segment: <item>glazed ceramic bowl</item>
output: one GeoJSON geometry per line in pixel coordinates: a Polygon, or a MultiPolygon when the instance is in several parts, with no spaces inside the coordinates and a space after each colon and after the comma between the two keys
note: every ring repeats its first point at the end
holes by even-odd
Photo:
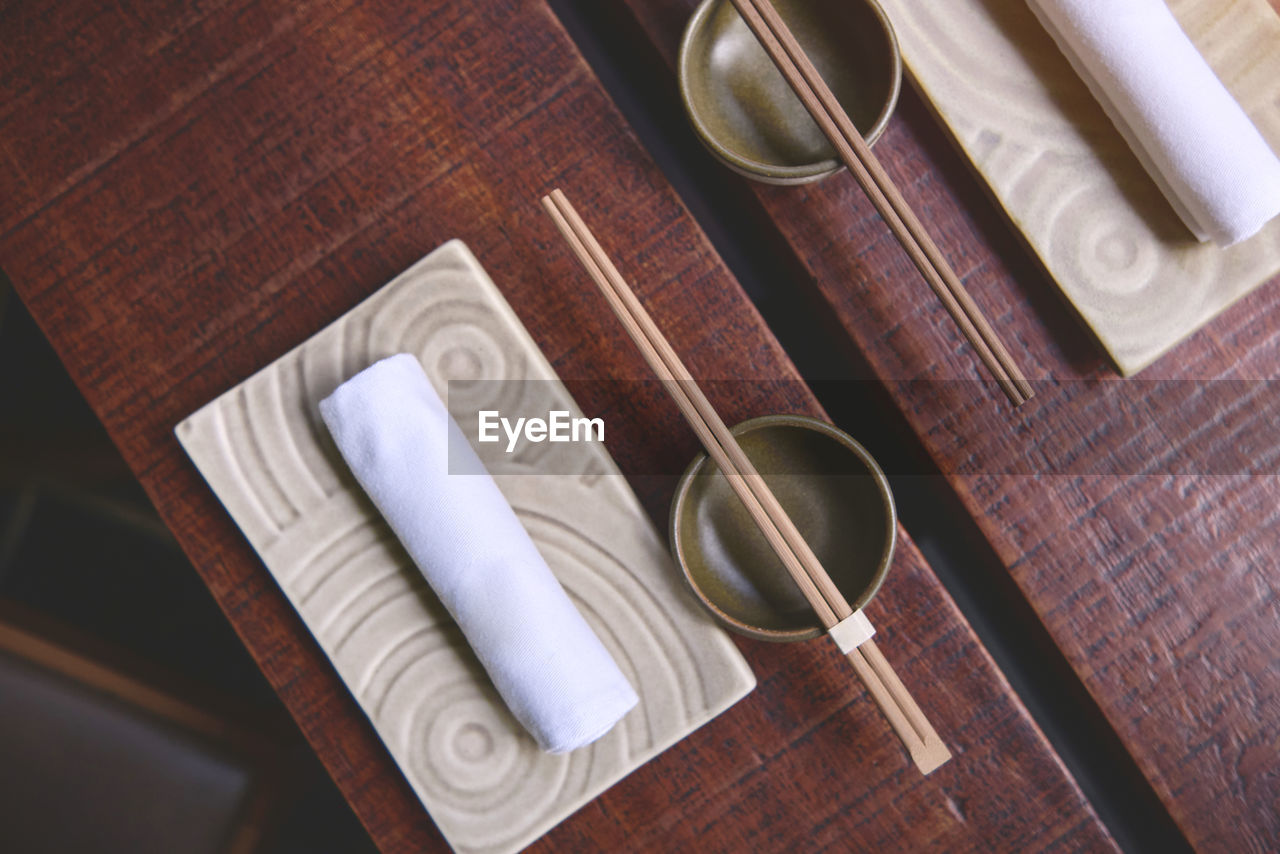
{"type": "MultiPolygon", "coordinates": [[[[896,540],[896,512],[887,480],[869,453],[846,433],[822,421],[803,416],[781,415],[750,419],[731,430],[852,607],[861,608],[878,592],[890,565],[896,540]]],[[[743,635],[775,642],[815,638],[823,631],[818,619],[713,462],[702,454],[691,463],[678,484],[670,512],[669,535],[674,558],[692,592],[719,622],[743,635]]]]}
{"type": "MultiPolygon", "coordinates": [[[[725,165],[750,178],[774,184],[802,184],[824,177],[842,169],[831,146],[728,0],[704,0],[691,17],[683,36],[678,63],[679,86],[685,109],[700,139],[725,165]]],[[[868,143],[873,144],[880,136],[898,99],[903,69],[896,37],[887,16],[876,0],[775,0],[775,6],[868,143]]]]}

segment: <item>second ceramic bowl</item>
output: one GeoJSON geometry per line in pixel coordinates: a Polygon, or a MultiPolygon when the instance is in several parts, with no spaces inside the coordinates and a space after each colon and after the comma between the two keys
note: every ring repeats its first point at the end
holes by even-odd
{"type": "MultiPolygon", "coordinates": [[[[866,450],[846,433],[826,423],[806,416],[780,415],[753,419],[735,426],[731,431],[852,607],[861,608],[875,595],[889,570],[896,539],[896,513],[886,477],[866,450]]],[[[774,642],[815,638],[822,632],[817,617],[728,484],[704,454],[693,461],[680,480],[671,508],[669,533],[674,559],[695,596],[724,625],[745,635],[774,642]]]]}
{"type": "MultiPolygon", "coordinates": [[[[776,184],[803,184],[833,173],[841,167],[831,146],[728,0],[704,0],[693,14],[685,30],[678,59],[679,86],[685,109],[700,139],[723,163],[749,178],[776,184]]],[[[897,40],[889,20],[876,0],[773,0],[779,12],[870,145],[880,136],[898,99],[902,70],[897,40]]]]}

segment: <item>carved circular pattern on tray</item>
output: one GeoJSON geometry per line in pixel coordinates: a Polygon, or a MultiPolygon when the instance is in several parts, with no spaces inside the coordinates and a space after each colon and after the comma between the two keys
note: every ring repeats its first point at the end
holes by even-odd
{"type": "MultiPolygon", "coordinates": [[[[1228,249],[1197,243],[1025,2],[978,0],[938,3],[921,0],[882,0],[897,30],[910,74],[1057,283],[1126,374],[1140,370],[1222,310],[1280,270],[1280,220],[1274,221],[1258,236],[1228,249]]],[[[1280,23],[1265,0],[1174,0],[1169,4],[1185,30],[1274,147],[1280,149],[1280,23]]]]}
{"type": "MultiPolygon", "coordinates": [[[[597,445],[567,446],[593,458],[580,469],[615,475],[595,478],[526,474],[497,481],[553,570],[640,694],[642,704],[601,740],[567,756],[542,753],[502,703],[457,628],[342,464],[316,415],[316,404],[343,380],[378,359],[403,351],[417,354],[439,392],[450,378],[465,408],[519,406],[523,387],[537,386],[562,396],[559,406],[577,411],[546,362],[465,247],[455,242],[440,248],[335,324],[184,422],[178,435],[331,659],[455,851],[509,852],[520,849],[621,776],[712,716],[747,691],[754,681],[731,643],[694,608],[676,582],[663,545],[606,453],[597,445]],[[489,382],[515,377],[542,380],[537,383],[489,382]]],[[[522,457],[519,471],[555,470],[545,456],[522,457]]]]}

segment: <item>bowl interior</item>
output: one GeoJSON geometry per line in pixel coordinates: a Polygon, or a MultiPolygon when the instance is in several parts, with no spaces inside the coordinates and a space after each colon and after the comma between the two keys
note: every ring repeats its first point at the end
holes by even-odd
{"type": "MultiPolygon", "coordinates": [[[[735,427],[733,433],[852,607],[862,607],[877,592],[891,561],[896,529],[892,500],[883,476],[864,450],[838,429],[812,419],[786,416],[754,420],[735,427]]],[[[822,631],[817,618],[723,477],[715,476],[718,467],[704,456],[695,461],[680,483],[672,510],[671,537],[676,559],[695,593],[722,622],[749,635],[778,641],[814,637],[822,631]]]]}
{"type": "MultiPolygon", "coordinates": [[[[732,166],[772,177],[815,175],[834,170],[837,165],[833,149],[728,0],[706,0],[695,13],[685,33],[680,60],[680,82],[686,107],[702,140],[732,166]]],[[[775,6],[853,121],[870,143],[883,129],[898,95],[901,73],[895,38],[880,7],[872,0],[833,3],[826,0],[775,0],[775,6]]]]}

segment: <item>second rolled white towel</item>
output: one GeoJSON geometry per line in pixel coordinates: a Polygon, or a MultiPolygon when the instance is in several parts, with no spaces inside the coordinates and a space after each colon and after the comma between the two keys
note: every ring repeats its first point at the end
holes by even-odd
{"type": "Polygon", "coordinates": [[[458,624],[506,704],[544,750],[560,754],[592,742],[610,729],[639,701],[635,691],[558,582],[412,355],[402,354],[382,360],[348,380],[320,404],[321,415],[349,467],[458,624]]]}
{"type": "Polygon", "coordinates": [[[1030,5],[1188,227],[1200,239],[1230,245],[1250,237],[1280,212],[1280,160],[1180,27],[1163,0],[1028,0],[1030,5]]]}

